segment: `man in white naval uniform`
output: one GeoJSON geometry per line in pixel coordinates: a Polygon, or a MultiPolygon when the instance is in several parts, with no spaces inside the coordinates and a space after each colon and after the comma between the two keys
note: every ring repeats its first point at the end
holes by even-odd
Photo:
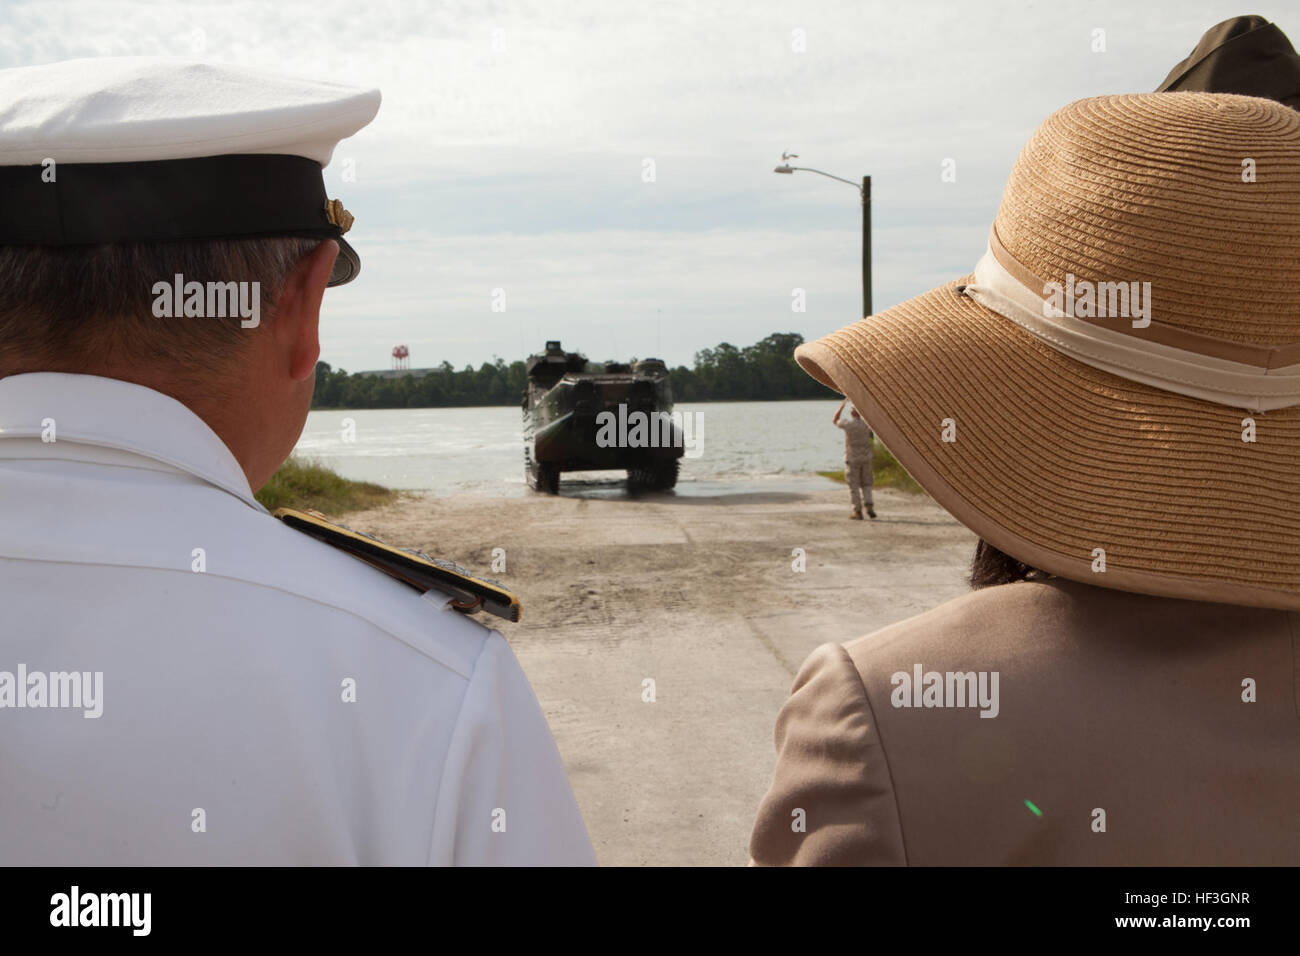
{"type": "Polygon", "coordinates": [[[336,142],[371,120],[379,93],[172,60],[129,59],[0,70],[0,270],[12,279],[0,294],[0,768],[0,862],[7,864],[197,864],[562,865],[595,863],[592,848],[544,714],[503,637],[450,607],[444,593],[418,591],[275,520],[252,496],[290,451],[306,419],[318,356],[317,321],[325,287],[355,276],[358,262],[334,220],[319,211],[320,170],[336,142]],[[141,263],[212,272],[199,278],[262,281],[263,308],[257,324],[149,316],[150,282],[130,271],[141,263]],[[263,201],[240,210],[240,190],[205,200],[218,183],[254,183],[270,179],[263,201]],[[36,186],[45,155],[55,157],[66,192],[36,186]],[[135,205],[115,219],[113,189],[126,182],[135,205]],[[97,191],[104,200],[79,228],[76,204],[97,191]],[[167,192],[192,174],[198,181],[186,202],[167,192]],[[57,205],[63,221],[41,219],[42,203],[57,205]],[[213,234],[239,241],[207,247],[213,234]],[[138,243],[120,255],[108,242],[138,243]]]}

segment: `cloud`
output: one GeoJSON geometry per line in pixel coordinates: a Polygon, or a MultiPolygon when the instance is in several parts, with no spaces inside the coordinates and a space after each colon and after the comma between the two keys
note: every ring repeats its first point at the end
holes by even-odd
{"type": "MultiPolygon", "coordinates": [[[[860,212],[851,188],[810,174],[772,175],[783,149],[800,153],[799,163],[852,179],[873,175],[876,306],[882,307],[968,271],[980,251],[1009,167],[1028,134],[1052,110],[1083,96],[1152,89],[1212,24],[1241,11],[1221,2],[884,2],[790,3],[786,0],[659,0],[651,5],[587,1],[438,3],[382,2],[242,3],[38,2],[0,7],[0,66],[27,65],[76,56],[144,54],[195,56],[381,87],[385,101],[375,124],[339,146],[326,183],[358,217],[352,238],[363,259],[362,278],[326,297],[324,359],[351,369],[385,367],[393,344],[408,343],[416,365],[521,357],[551,337],[604,357],[656,351],[675,364],[724,339],[745,345],[777,330],[816,336],[855,319],[860,311],[860,212]],[[488,311],[491,289],[507,289],[507,313],[488,311]],[[808,290],[808,312],[790,312],[790,291],[808,290]],[[940,181],[940,162],[955,159],[957,182],[940,181]],[[1095,28],[1106,30],[1106,53],[1090,50],[1095,28]],[[356,182],[341,180],[341,159],[351,159],[356,182]],[[654,182],[643,181],[646,160],[654,161],[654,182]]],[[[1287,8],[1260,11],[1288,29],[1287,8]]]]}

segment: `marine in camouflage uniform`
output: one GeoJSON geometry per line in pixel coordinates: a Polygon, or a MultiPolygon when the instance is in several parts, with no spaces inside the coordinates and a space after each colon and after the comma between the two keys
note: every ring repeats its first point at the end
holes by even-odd
{"type": "Polygon", "coordinates": [[[853,511],[850,517],[856,520],[863,519],[862,509],[864,502],[869,517],[874,519],[876,515],[872,496],[873,478],[873,459],[872,442],[873,434],[869,426],[856,409],[850,407],[850,418],[844,419],[840,418],[848,399],[844,399],[833,415],[834,424],[845,431],[845,479],[850,489],[853,511]]]}

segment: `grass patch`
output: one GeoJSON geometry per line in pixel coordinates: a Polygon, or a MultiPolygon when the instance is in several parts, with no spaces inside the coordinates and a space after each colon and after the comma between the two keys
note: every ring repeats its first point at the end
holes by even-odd
{"type": "Polygon", "coordinates": [[[398,499],[402,493],[373,483],[348,480],[317,462],[290,457],[255,495],[258,501],[269,510],[285,507],[301,510],[315,510],[331,516],[388,504],[398,499]]]}
{"type": "MultiPolygon", "coordinates": [[[[873,486],[883,488],[892,488],[911,493],[924,493],[923,489],[907,472],[888,450],[877,442],[873,446],[873,486]]],[[[820,471],[816,473],[839,483],[845,483],[845,473],[843,469],[828,471],[820,471]]]]}

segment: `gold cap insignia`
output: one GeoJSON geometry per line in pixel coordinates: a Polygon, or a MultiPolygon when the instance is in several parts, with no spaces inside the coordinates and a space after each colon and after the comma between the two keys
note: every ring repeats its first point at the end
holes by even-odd
{"type": "Polygon", "coordinates": [[[339,227],[342,234],[346,234],[354,222],[354,217],[345,209],[340,201],[336,199],[326,201],[325,208],[326,217],[330,223],[339,227]]]}

